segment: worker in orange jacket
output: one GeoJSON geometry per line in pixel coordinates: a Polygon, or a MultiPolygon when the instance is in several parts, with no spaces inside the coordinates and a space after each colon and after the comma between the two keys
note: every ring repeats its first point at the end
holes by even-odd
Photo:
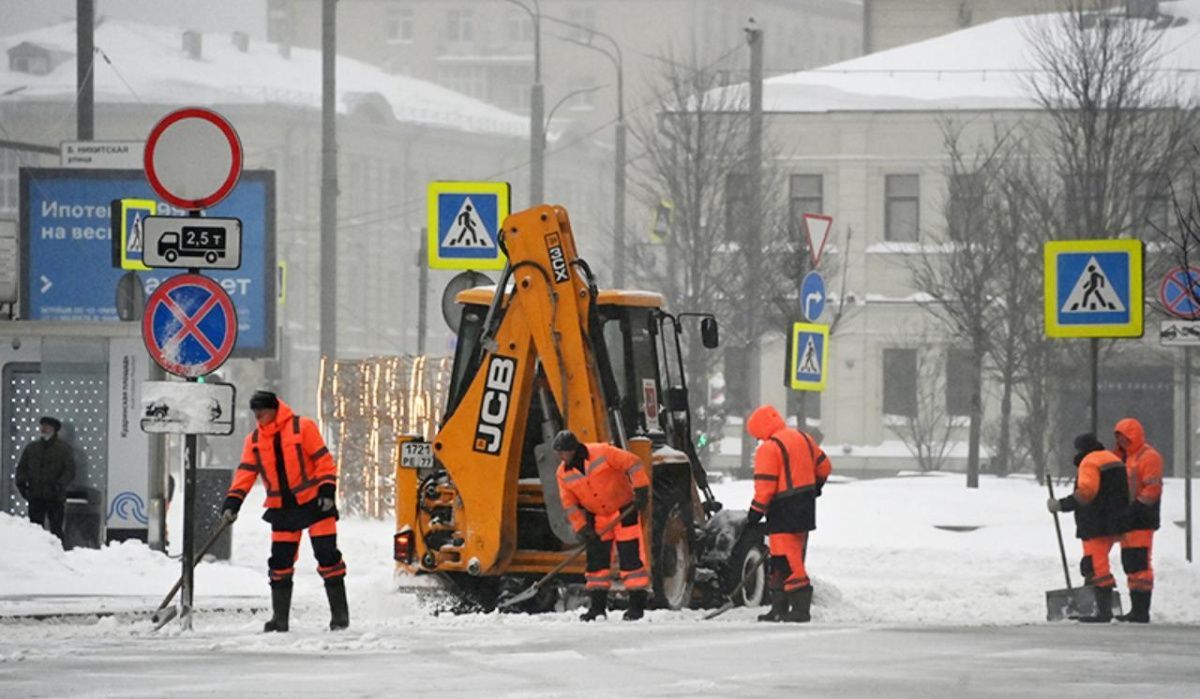
{"type": "Polygon", "coordinates": [[[1132,501],[1126,513],[1126,526],[1130,529],[1121,537],[1121,554],[1122,566],[1126,574],[1131,600],[1131,612],[1117,617],[1120,621],[1148,623],[1154,579],[1152,561],[1153,535],[1160,525],[1160,505],[1163,483],[1163,463],[1161,454],[1146,442],[1143,426],[1135,418],[1124,418],[1117,423],[1114,430],[1117,447],[1115,453],[1124,459],[1132,501]]]}
{"type": "Polygon", "coordinates": [[[746,423],[748,433],[761,442],[755,454],[754,477],[755,493],[747,519],[749,525],[756,526],[765,516],[771,554],[768,585],[772,590],[772,606],[769,612],[758,617],[759,621],[809,622],[813,588],[805,567],[805,555],[808,533],[815,528],[816,499],[831,472],[831,462],[813,438],[802,432],[787,427],[783,418],[773,406],[765,405],[753,411],[746,423]]]}
{"type": "Polygon", "coordinates": [[[294,568],[303,531],[307,529],[320,574],[323,579],[331,611],[330,630],[348,628],[349,618],[344,580],[347,569],[337,545],[336,466],[314,421],[294,414],[291,408],[270,392],[257,390],[249,401],[258,426],[245,440],[243,454],[223,507],[223,518],[228,522],[235,521],[245,497],[259,477],[267,489],[263,519],[272,524],[271,556],[268,560],[273,616],[264,626],[264,632],[288,632],[294,568]]]}
{"type": "Polygon", "coordinates": [[[551,445],[561,462],[556,472],[561,501],[574,532],[586,543],[586,586],[590,594],[590,607],[580,618],[584,621],[590,621],[606,615],[608,592],[611,586],[611,566],[612,548],[615,542],[622,582],[629,595],[629,606],[623,617],[627,621],[643,618],[650,576],[643,559],[644,545],[641,522],[650,498],[650,481],[644,465],[637,455],[609,444],[599,443],[582,444],[570,430],[562,430],[555,437],[551,445]]]}
{"type": "Polygon", "coordinates": [[[1129,486],[1124,462],[1114,453],[1105,449],[1093,433],[1080,435],[1075,439],[1077,475],[1075,489],[1072,494],[1060,499],[1048,498],[1047,507],[1051,512],[1074,512],[1077,538],[1082,539],[1083,556],[1080,567],[1085,583],[1095,588],[1096,615],[1079,618],[1081,622],[1106,623],[1112,620],[1112,595],[1116,582],[1111,572],[1109,553],[1124,531],[1123,516],[1129,505],[1129,486]]]}

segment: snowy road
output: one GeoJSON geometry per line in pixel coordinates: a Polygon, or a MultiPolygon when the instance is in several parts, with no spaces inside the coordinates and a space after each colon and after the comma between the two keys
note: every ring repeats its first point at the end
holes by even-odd
{"type": "MultiPolygon", "coordinates": [[[[144,626],[135,630],[107,623],[81,629],[67,642],[39,643],[44,630],[37,625],[0,626],[0,694],[7,696],[133,697],[172,696],[413,696],[431,695],[517,696],[600,695],[611,696],[764,696],[803,693],[818,696],[1112,696],[1195,697],[1200,690],[1200,628],[1193,626],[1121,626],[1039,625],[1015,627],[868,628],[815,624],[805,627],[754,624],[743,620],[702,622],[697,617],[661,612],[648,623],[627,624],[613,618],[608,623],[584,626],[561,614],[549,623],[518,617],[445,618],[344,634],[300,630],[287,637],[253,635],[255,623],[231,618],[199,619],[196,634],[157,637],[144,626]]],[[[321,615],[314,611],[305,618],[310,628],[321,615]]]]}

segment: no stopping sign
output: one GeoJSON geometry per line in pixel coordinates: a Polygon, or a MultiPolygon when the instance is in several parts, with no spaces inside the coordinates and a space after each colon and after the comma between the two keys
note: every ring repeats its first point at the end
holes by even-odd
{"type": "Polygon", "coordinates": [[[193,210],[210,208],[227,196],[236,185],[242,171],[243,157],[240,139],[230,123],[217,112],[199,108],[186,108],[170,113],[156,124],[148,137],[144,153],[144,168],[149,185],[166,201],[179,208],[193,210]]]}

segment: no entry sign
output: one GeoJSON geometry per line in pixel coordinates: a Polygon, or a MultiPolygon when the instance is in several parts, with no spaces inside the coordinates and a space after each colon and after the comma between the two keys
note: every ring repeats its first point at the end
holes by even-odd
{"type": "Polygon", "coordinates": [[[181,377],[190,378],[209,374],[221,366],[232,352],[237,337],[237,319],[234,307],[228,295],[216,281],[199,275],[183,274],[169,279],[159,286],[148,300],[143,320],[143,339],[150,356],[166,371],[181,377]]]}
{"type": "Polygon", "coordinates": [[[243,157],[240,139],[230,123],[222,116],[210,110],[198,108],[187,108],[170,113],[156,124],[148,137],[144,153],[144,168],[148,182],[164,200],[182,209],[195,210],[210,208],[223,199],[233,190],[241,174],[243,157]]]}

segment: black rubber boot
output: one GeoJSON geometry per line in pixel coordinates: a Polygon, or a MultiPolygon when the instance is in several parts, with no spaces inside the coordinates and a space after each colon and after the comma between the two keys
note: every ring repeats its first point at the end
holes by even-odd
{"type": "Polygon", "coordinates": [[[1135,590],[1130,592],[1132,609],[1129,613],[1115,617],[1120,621],[1136,623],[1150,623],[1150,617],[1151,591],[1139,591],[1135,590]]]}
{"type": "Polygon", "coordinates": [[[590,593],[590,608],[579,617],[581,621],[589,622],[601,617],[606,618],[607,600],[608,591],[603,589],[598,590],[592,590],[590,593]]]}
{"type": "Polygon", "coordinates": [[[276,582],[271,585],[272,597],[272,605],[273,617],[264,624],[264,632],[287,632],[289,628],[289,618],[291,601],[293,589],[293,584],[291,580],[276,582]]]}
{"type": "Polygon", "coordinates": [[[787,593],[787,598],[791,607],[790,611],[781,617],[783,622],[803,623],[811,621],[810,610],[813,593],[813,589],[811,585],[807,585],[787,593]]]}
{"type": "Polygon", "coordinates": [[[786,593],[781,589],[771,589],[772,603],[771,610],[757,617],[758,622],[781,622],[788,611],[789,605],[789,599],[786,593]]]}
{"type": "Polygon", "coordinates": [[[331,611],[331,619],[329,625],[330,630],[334,631],[347,629],[349,625],[349,616],[344,575],[325,580],[325,588],[331,611]]]}
{"type": "Polygon", "coordinates": [[[1113,588],[1109,587],[1096,587],[1095,594],[1096,612],[1094,616],[1079,617],[1080,623],[1108,623],[1113,619],[1112,610],[1112,602],[1113,588]]]}
{"type": "Polygon", "coordinates": [[[629,606],[623,616],[623,620],[628,621],[632,621],[640,619],[644,616],[644,612],[648,593],[644,590],[635,590],[630,592],[629,597],[629,606]]]}

